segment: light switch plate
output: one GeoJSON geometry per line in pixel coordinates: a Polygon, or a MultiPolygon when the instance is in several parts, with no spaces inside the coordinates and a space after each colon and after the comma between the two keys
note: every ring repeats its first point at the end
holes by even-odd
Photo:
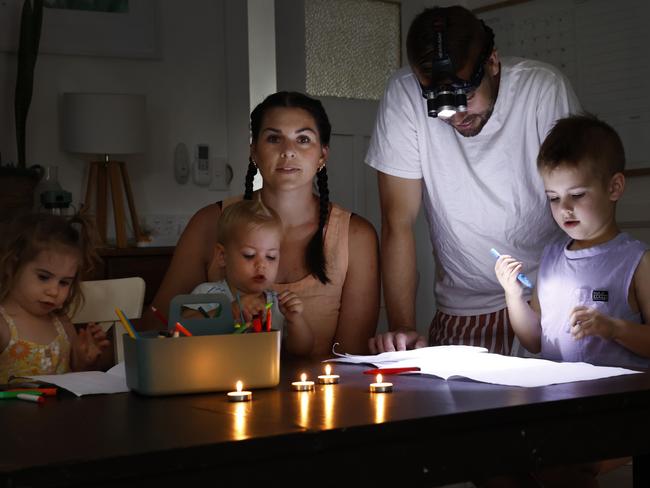
{"type": "Polygon", "coordinates": [[[216,157],[211,159],[211,165],[213,176],[210,184],[209,189],[215,191],[226,191],[230,189],[230,183],[233,178],[233,171],[231,166],[227,162],[226,157],[216,157]]]}

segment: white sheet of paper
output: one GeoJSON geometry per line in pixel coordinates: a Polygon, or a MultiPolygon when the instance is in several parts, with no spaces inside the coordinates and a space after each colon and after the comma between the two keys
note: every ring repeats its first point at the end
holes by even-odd
{"type": "Polygon", "coordinates": [[[421,374],[430,374],[447,380],[456,377],[468,378],[476,381],[509,386],[532,387],[604,378],[641,372],[622,368],[597,366],[585,363],[563,363],[534,358],[522,358],[488,353],[485,348],[466,346],[434,346],[414,350],[393,352],[370,356],[341,355],[328,361],[358,364],[371,364],[378,368],[387,367],[393,368],[418,366],[421,374]]]}
{"type": "Polygon", "coordinates": [[[401,351],[387,352],[375,355],[358,355],[342,354],[334,352],[337,357],[326,361],[340,362],[356,364],[371,364],[379,367],[380,363],[383,367],[393,367],[394,363],[410,359],[414,360],[430,358],[444,357],[446,358],[448,354],[451,355],[487,352],[487,348],[459,345],[454,345],[450,346],[439,346],[414,349],[406,351],[401,351]]]}
{"type": "Polygon", "coordinates": [[[100,371],[91,371],[77,372],[55,375],[47,375],[29,376],[29,378],[53,384],[65,389],[73,393],[78,396],[93,394],[106,394],[128,392],[129,388],[127,387],[124,367],[124,363],[120,363],[105,373],[100,371]]]}

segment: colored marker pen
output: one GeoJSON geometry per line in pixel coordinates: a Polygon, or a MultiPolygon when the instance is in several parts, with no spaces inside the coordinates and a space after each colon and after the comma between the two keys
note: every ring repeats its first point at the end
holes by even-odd
{"type": "MultiPolygon", "coordinates": [[[[0,391],[0,399],[15,399],[19,397],[19,395],[23,395],[27,394],[26,392],[22,391],[0,391]]],[[[40,393],[31,393],[30,395],[36,396],[40,396],[43,394],[39,392],[40,393]]]]}
{"type": "Polygon", "coordinates": [[[266,304],[265,309],[266,307],[266,331],[270,331],[271,330],[271,326],[272,316],[271,308],[273,304],[272,302],[266,304]]]}
{"type": "Polygon", "coordinates": [[[236,294],[236,299],[240,314],[240,324],[245,324],[243,313],[243,309],[241,303],[240,294],[238,290],[236,294]]]}
{"type": "Polygon", "coordinates": [[[168,321],[164,314],[157,309],[156,307],[152,306],[150,306],[150,308],[159,321],[165,325],[166,328],[168,324],[168,321]]]}
{"type": "Polygon", "coordinates": [[[253,328],[254,332],[261,332],[262,330],[262,319],[261,314],[256,314],[253,318],[253,328]]]}
{"type": "Polygon", "coordinates": [[[181,324],[178,322],[176,322],[175,329],[175,331],[177,331],[187,337],[191,337],[192,335],[192,333],[181,324]]]}
{"type": "Polygon", "coordinates": [[[116,307],[115,311],[120,321],[131,338],[136,339],[138,338],[138,334],[133,327],[131,323],[128,319],[120,309],[116,307]]]}
{"type": "MultiPolygon", "coordinates": [[[[517,276],[518,281],[528,288],[533,288],[533,285],[529,279],[525,274],[521,273],[520,272],[517,276]]],[[[490,251],[493,256],[498,259],[501,256],[500,253],[493,248],[491,248],[490,251]]]]}
{"type": "Polygon", "coordinates": [[[57,396],[57,387],[38,387],[36,388],[12,388],[5,391],[15,393],[29,393],[38,395],[49,396],[57,396]]]}
{"type": "Polygon", "coordinates": [[[23,393],[20,393],[16,395],[17,400],[18,399],[37,403],[43,403],[45,402],[45,398],[43,396],[39,395],[23,393]]]}

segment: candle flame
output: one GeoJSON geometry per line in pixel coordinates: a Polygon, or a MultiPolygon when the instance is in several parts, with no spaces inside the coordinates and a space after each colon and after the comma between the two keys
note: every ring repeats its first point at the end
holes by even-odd
{"type": "Polygon", "coordinates": [[[328,363],[325,368],[325,371],[326,375],[330,375],[331,373],[331,367],[328,363]]]}
{"type": "Polygon", "coordinates": [[[381,374],[377,374],[376,381],[378,383],[382,383],[383,379],[382,375],[381,374]]]}
{"type": "Polygon", "coordinates": [[[304,373],[302,373],[300,377],[301,381],[304,382],[306,381],[307,375],[304,373]]]}
{"type": "Polygon", "coordinates": [[[242,381],[237,381],[236,384],[236,390],[238,393],[242,391],[243,385],[242,381]]]}

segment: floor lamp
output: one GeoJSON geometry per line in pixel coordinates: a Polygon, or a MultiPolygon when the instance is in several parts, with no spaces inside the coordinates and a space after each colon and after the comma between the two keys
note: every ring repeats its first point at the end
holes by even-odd
{"type": "Polygon", "coordinates": [[[142,236],[128,173],[124,162],[112,160],[113,155],[143,153],[146,145],[146,101],[144,95],[133,94],[83,93],[64,93],[62,103],[62,136],[64,149],[69,152],[87,154],[102,155],[102,159],[89,162],[88,180],[81,212],[91,212],[93,196],[95,194],[95,218],[99,234],[103,242],[107,244],[107,202],[109,182],[115,222],[116,247],[121,248],[127,247],[126,219],[124,201],[125,195],[129,210],[136,243],[142,240],[142,236]]]}

